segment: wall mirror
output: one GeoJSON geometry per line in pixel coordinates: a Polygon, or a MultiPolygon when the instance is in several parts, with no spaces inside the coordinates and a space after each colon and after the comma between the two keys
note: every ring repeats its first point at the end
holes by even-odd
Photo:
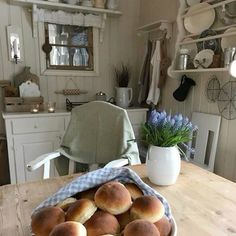
{"type": "Polygon", "coordinates": [[[40,43],[41,51],[40,49],[41,70],[42,74],[48,75],[89,76],[94,76],[98,75],[98,29],[91,27],[68,25],[49,23],[40,23],[39,32],[40,43]]]}

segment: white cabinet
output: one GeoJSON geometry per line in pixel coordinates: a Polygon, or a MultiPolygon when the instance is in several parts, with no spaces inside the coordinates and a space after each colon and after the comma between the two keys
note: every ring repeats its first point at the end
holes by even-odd
{"type": "MultiPolygon", "coordinates": [[[[59,146],[70,119],[70,112],[57,112],[55,113],[40,113],[36,114],[18,113],[3,113],[3,117],[5,120],[6,131],[8,147],[8,154],[11,184],[20,183],[42,179],[43,173],[42,167],[32,172],[28,172],[26,169],[26,164],[30,161],[43,154],[51,152],[57,149],[59,146]]],[[[127,109],[128,115],[130,119],[136,138],[139,136],[140,125],[146,121],[146,116],[147,108],[134,108],[132,109],[127,109]]],[[[54,173],[54,167],[52,164],[52,172],[49,173],[54,173]]]]}
{"type": "MultiPolygon", "coordinates": [[[[5,120],[6,131],[8,147],[8,155],[10,171],[10,175],[11,183],[19,183],[41,179],[43,175],[42,168],[40,168],[33,172],[28,172],[26,169],[26,165],[29,161],[33,160],[40,155],[53,151],[59,147],[62,137],[69,122],[70,116],[70,112],[57,112],[55,113],[41,113],[37,114],[17,113],[4,113],[3,117],[5,120]]],[[[54,168],[52,164],[52,172],[53,174],[54,168]]]]}
{"type": "Polygon", "coordinates": [[[130,108],[126,110],[128,111],[127,112],[131,123],[135,134],[135,137],[138,138],[140,137],[140,127],[142,123],[145,123],[148,109],[146,108],[130,108]]]}

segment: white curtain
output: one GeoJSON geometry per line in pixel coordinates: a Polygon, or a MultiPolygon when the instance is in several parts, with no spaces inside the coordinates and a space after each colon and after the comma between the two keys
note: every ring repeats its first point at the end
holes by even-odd
{"type": "Polygon", "coordinates": [[[59,10],[60,11],[53,11],[42,9],[36,9],[35,13],[34,11],[36,21],[41,22],[45,22],[58,24],[69,25],[85,26],[89,27],[89,26],[98,28],[102,28],[102,16],[100,15],[91,14],[75,13],[70,13],[59,10]]]}

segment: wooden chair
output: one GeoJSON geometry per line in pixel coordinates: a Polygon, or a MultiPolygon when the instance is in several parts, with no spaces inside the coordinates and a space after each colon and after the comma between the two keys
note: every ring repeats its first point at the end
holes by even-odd
{"type": "Polygon", "coordinates": [[[193,134],[193,139],[191,143],[191,147],[195,148],[195,154],[192,154],[188,153],[188,155],[187,155],[192,162],[212,172],[214,171],[215,155],[216,155],[217,145],[220,127],[221,117],[217,115],[208,114],[196,112],[193,112],[192,117],[192,122],[193,124],[198,126],[197,134],[193,134]]]}
{"type": "Polygon", "coordinates": [[[50,177],[50,162],[56,158],[60,161],[60,158],[67,158],[69,161],[68,170],[68,174],[74,173],[76,170],[76,163],[88,164],[90,170],[97,169],[100,164],[106,167],[120,167],[129,164],[139,164],[140,162],[137,144],[134,140],[135,138],[133,130],[127,113],[125,109],[118,107],[106,102],[98,101],[95,101],[73,108],[70,122],[68,126],[62,141],[61,147],[54,152],[42,155],[34,160],[27,164],[27,169],[32,172],[42,166],[44,167],[43,178],[45,179],[50,177]]]}

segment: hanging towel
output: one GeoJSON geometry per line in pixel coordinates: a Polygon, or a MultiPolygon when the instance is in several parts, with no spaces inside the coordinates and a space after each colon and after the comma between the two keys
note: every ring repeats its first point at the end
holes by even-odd
{"type": "Polygon", "coordinates": [[[160,63],[161,59],[160,48],[160,41],[156,41],[156,47],[153,55],[151,60],[151,64],[153,67],[151,84],[149,90],[148,96],[146,102],[148,104],[152,104],[157,105],[160,95],[160,90],[158,87],[159,80],[160,78],[160,63]]]}
{"type": "Polygon", "coordinates": [[[139,83],[138,83],[140,87],[138,101],[139,104],[145,103],[146,99],[148,95],[148,90],[150,86],[150,79],[151,81],[150,74],[150,66],[152,54],[152,48],[153,46],[151,41],[149,40],[147,44],[147,50],[145,58],[141,72],[139,80],[139,83]]]}

